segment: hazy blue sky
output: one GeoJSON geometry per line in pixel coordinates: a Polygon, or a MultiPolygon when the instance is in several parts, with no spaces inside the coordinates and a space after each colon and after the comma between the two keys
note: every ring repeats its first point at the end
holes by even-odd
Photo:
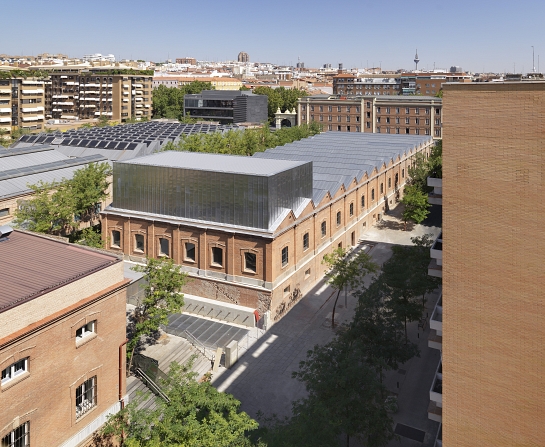
{"type": "Polygon", "coordinates": [[[73,1],[62,0],[6,2],[1,1],[0,53],[33,55],[44,52],[69,54],[73,58],[88,53],[112,53],[117,57],[158,61],[186,56],[217,61],[235,59],[240,50],[249,53],[251,61],[256,61],[295,65],[299,56],[308,68],[330,63],[335,67],[341,61],[346,68],[382,65],[383,69],[411,68],[416,47],[420,58],[420,68],[448,68],[452,65],[460,65],[464,70],[487,71],[530,71],[532,67],[532,44],[535,48],[535,66],[540,54],[540,69],[545,72],[545,0],[500,1],[484,0],[429,1],[419,0],[405,1],[397,0],[381,1],[351,0],[324,1],[288,0],[264,1],[111,0],[73,1]]]}

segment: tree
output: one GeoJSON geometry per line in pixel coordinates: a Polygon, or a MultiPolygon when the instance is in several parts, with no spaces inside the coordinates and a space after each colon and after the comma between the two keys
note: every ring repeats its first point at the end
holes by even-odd
{"type": "Polygon", "coordinates": [[[419,280],[414,273],[421,267],[414,262],[414,253],[411,246],[394,246],[392,256],[383,264],[381,278],[386,291],[387,299],[387,306],[396,316],[398,320],[404,323],[405,329],[405,342],[408,343],[407,326],[407,322],[414,321],[420,318],[422,314],[422,309],[417,299],[420,295],[421,290],[419,280]]]}
{"type": "Polygon", "coordinates": [[[28,200],[22,200],[18,202],[19,205],[15,212],[14,224],[28,230],[42,233],[65,236],[71,233],[77,225],[74,220],[73,203],[73,199],[66,181],[58,183],[49,183],[40,181],[37,185],[28,185],[33,192],[33,197],[28,200]]]}
{"type": "Polygon", "coordinates": [[[368,446],[383,446],[394,437],[392,420],[388,414],[385,403],[383,386],[377,379],[376,373],[367,363],[363,362],[359,352],[354,348],[353,343],[336,337],[332,342],[324,346],[317,346],[307,353],[307,360],[300,362],[299,370],[292,375],[304,383],[309,394],[307,398],[294,403],[293,407],[295,418],[311,414],[315,420],[314,426],[319,425],[323,427],[318,432],[322,441],[327,439],[328,444],[310,444],[313,445],[331,445],[331,435],[338,436],[344,433],[347,447],[350,443],[350,437],[365,441],[368,446]],[[328,431],[330,436],[326,437],[328,431]]]}
{"type": "Polygon", "coordinates": [[[204,90],[214,90],[214,88],[210,82],[195,81],[179,87],[170,88],[160,84],[152,93],[153,111],[153,118],[163,118],[183,120],[184,116],[184,96],[187,94],[196,94],[200,93],[204,90]]]}
{"type": "Polygon", "coordinates": [[[29,230],[43,233],[66,236],[71,234],[78,226],[77,220],[91,221],[96,218],[98,210],[97,206],[107,195],[108,182],[107,177],[110,173],[109,163],[91,163],[85,167],[76,171],[71,180],[64,179],[59,182],[48,183],[44,182],[28,186],[33,192],[31,199],[19,201],[19,205],[15,213],[14,223],[29,230]]]}
{"type": "Polygon", "coordinates": [[[357,254],[353,254],[340,247],[329,254],[325,255],[322,262],[328,265],[329,269],[325,274],[328,284],[338,292],[334,304],[332,314],[332,328],[336,327],[334,321],[336,305],[341,292],[345,287],[349,287],[353,288],[361,284],[363,277],[368,274],[376,272],[378,268],[377,264],[373,263],[370,256],[363,251],[359,251],[357,254]]]}
{"type": "Polygon", "coordinates": [[[412,255],[412,265],[415,267],[413,273],[413,280],[415,284],[415,291],[422,295],[422,308],[424,312],[426,300],[425,299],[425,294],[434,291],[441,283],[441,279],[439,278],[428,275],[428,266],[431,259],[430,250],[434,242],[433,235],[431,234],[426,234],[422,236],[412,237],[411,240],[414,245],[411,249],[412,255]]]}
{"type": "Polygon", "coordinates": [[[422,222],[429,214],[429,209],[431,206],[428,201],[428,195],[420,190],[417,186],[407,185],[404,190],[404,196],[401,201],[404,205],[404,209],[402,213],[402,217],[405,227],[405,231],[407,228],[407,222],[412,221],[418,224],[422,222]]]}
{"type": "Polygon", "coordinates": [[[239,447],[249,447],[257,445],[251,441],[250,436],[258,428],[258,423],[240,410],[240,402],[231,395],[217,391],[208,381],[198,383],[195,379],[196,374],[190,371],[191,363],[184,366],[172,363],[167,379],[159,384],[168,401],[156,396],[154,409],[138,409],[139,400],[128,404],[124,409],[109,418],[101,433],[103,437],[113,436],[121,445],[129,447],[239,447]]]}
{"type": "Polygon", "coordinates": [[[297,108],[297,102],[299,98],[307,96],[309,95],[305,90],[299,89],[287,89],[283,87],[274,88],[263,86],[254,88],[253,93],[255,94],[266,95],[268,98],[268,113],[269,123],[274,123],[275,115],[278,109],[282,111],[295,109],[297,108]]]}
{"type": "Polygon", "coordinates": [[[88,227],[83,229],[80,234],[76,241],[78,244],[96,248],[104,248],[104,242],[102,239],[100,231],[93,227],[88,227]]]}
{"type": "Polygon", "coordinates": [[[397,370],[400,364],[404,363],[420,353],[416,344],[403,342],[403,325],[394,311],[390,306],[391,302],[388,295],[390,290],[381,275],[373,281],[367,289],[360,289],[355,292],[358,303],[353,321],[348,326],[347,330],[340,334],[340,337],[352,342],[354,347],[371,367],[376,370],[382,384],[384,370],[397,370]]]}
{"type": "Polygon", "coordinates": [[[144,296],[141,303],[135,308],[133,314],[134,328],[127,346],[127,354],[130,358],[129,369],[131,365],[134,352],[136,348],[140,343],[143,336],[149,336],[158,330],[160,326],[168,324],[168,315],[180,312],[184,302],[182,288],[186,283],[187,275],[181,271],[181,266],[175,265],[172,259],[161,259],[147,258],[145,265],[136,265],[132,270],[143,273],[144,289],[144,296]]]}
{"type": "Polygon", "coordinates": [[[76,171],[69,183],[69,187],[74,200],[74,214],[84,221],[94,221],[98,216],[99,209],[96,206],[106,199],[108,195],[108,188],[110,184],[108,177],[112,175],[112,170],[110,166],[106,161],[102,163],[91,163],[84,168],[76,171]]]}
{"type": "Polygon", "coordinates": [[[96,127],[105,127],[109,126],[109,119],[107,115],[100,115],[96,124],[96,127]]]}

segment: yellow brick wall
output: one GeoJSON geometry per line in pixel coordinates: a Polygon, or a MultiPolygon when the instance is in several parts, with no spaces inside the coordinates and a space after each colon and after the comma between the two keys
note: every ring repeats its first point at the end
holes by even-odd
{"type": "Polygon", "coordinates": [[[443,445],[460,447],[489,446],[544,446],[545,408],[545,301],[543,297],[545,254],[545,200],[544,196],[545,166],[545,83],[448,85],[444,86],[443,200],[443,445]]]}

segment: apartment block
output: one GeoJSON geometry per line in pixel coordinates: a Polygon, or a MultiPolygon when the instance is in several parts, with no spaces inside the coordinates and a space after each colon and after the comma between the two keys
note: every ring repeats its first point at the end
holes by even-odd
{"type": "Polygon", "coordinates": [[[108,415],[118,412],[125,401],[125,315],[127,282],[123,274],[123,264],[119,258],[38,235],[0,226],[0,236],[2,275],[0,279],[0,369],[0,445],[5,446],[51,446],[74,447],[82,445],[106,420],[108,415]]]}
{"type": "Polygon", "coordinates": [[[28,77],[29,78],[0,78],[0,128],[6,136],[10,136],[13,129],[20,128],[30,131],[44,130],[45,110],[45,79],[28,77]]]}
{"type": "Polygon", "coordinates": [[[358,76],[348,73],[340,73],[333,77],[333,95],[349,95],[360,96],[399,95],[401,92],[400,86],[401,82],[398,75],[372,75],[358,76]]]}
{"type": "Polygon", "coordinates": [[[544,444],[545,410],[545,312],[543,293],[545,254],[545,145],[545,83],[537,81],[444,84],[443,192],[443,289],[442,310],[443,384],[442,391],[443,413],[442,441],[445,446],[467,447],[478,446],[538,446],[544,444]]]}
{"type": "Polygon", "coordinates": [[[112,74],[114,71],[100,67],[84,70],[67,68],[50,73],[51,84],[50,88],[51,96],[51,108],[48,112],[48,118],[74,120],[93,119],[103,115],[114,121],[124,122],[130,119],[151,119],[152,113],[152,76],[136,74],[112,74]]]}
{"type": "Polygon", "coordinates": [[[320,123],[326,131],[377,133],[411,135],[427,135],[439,140],[442,135],[442,98],[426,96],[368,96],[316,95],[302,98],[298,100],[298,125],[314,122],[320,123]]]}

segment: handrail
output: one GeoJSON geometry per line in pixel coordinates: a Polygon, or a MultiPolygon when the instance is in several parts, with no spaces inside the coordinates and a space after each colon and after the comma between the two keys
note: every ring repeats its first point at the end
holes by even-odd
{"type": "Polygon", "coordinates": [[[214,361],[216,355],[212,354],[208,354],[206,346],[203,344],[196,338],[186,330],[184,330],[183,333],[184,338],[185,338],[198,350],[207,358],[211,361],[214,361]]]}
{"type": "Polygon", "coordinates": [[[136,368],[136,373],[141,376],[142,379],[146,385],[152,392],[160,397],[167,402],[170,403],[170,399],[166,396],[157,384],[140,368],[136,368]]]}

